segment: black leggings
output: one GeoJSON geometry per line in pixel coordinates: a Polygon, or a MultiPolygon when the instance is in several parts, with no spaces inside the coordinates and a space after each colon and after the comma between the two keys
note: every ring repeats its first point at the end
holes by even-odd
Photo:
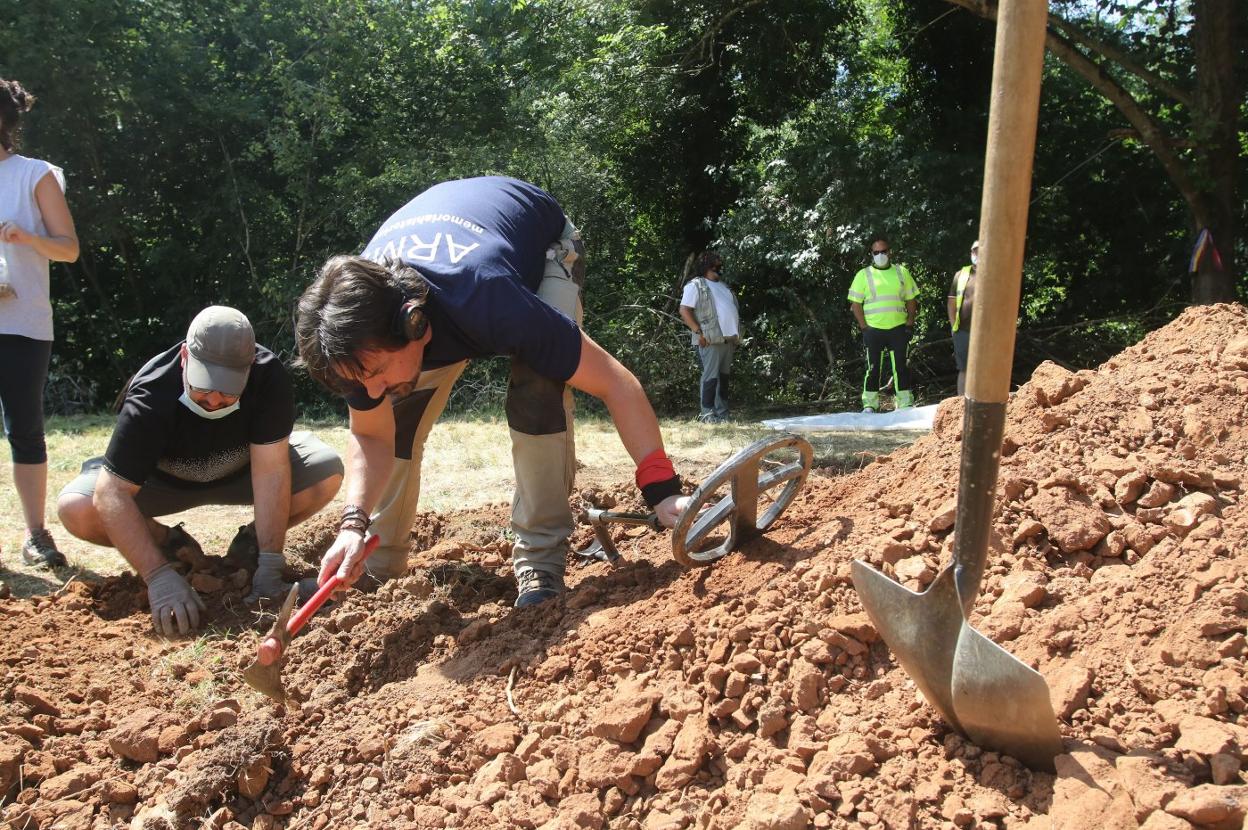
{"type": "Polygon", "coordinates": [[[24,464],[41,464],[47,461],[44,431],[43,394],[49,366],[52,342],[36,340],[18,335],[0,334],[0,406],[3,410],[3,425],[10,445],[12,462],[24,464]]]}

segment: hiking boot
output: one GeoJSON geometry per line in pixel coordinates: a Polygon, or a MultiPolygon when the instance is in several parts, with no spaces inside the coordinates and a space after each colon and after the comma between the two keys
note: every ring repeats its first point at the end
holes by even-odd
{"type": "Polygon", "coordinates": [[[513,607],[522,608],[538,604],[555,598],[564,591],[563,577],[528,567],[520,567],[516,573],[518,595],[513,607]]]}
{"type": "Polygon", "coordinates": [[[21,557],[27,565],[45,568],[55,568],[64,567],[68,564],[65,556],[58,550],[50,533],[46,528],[41,528],[33,533],[24,543],[21,550],[21,557]]]}
{"type": "Polygon", "coordinates": [[[258,566],[259,550],[254,521],[239,528],[229,545],[225,558],[231,565],[254,572],[258,566]]]}

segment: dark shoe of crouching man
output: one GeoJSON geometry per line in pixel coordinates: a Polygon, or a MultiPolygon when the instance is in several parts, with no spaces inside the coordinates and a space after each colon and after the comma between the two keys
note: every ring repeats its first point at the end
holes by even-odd
{"type": "Polygon", "coordinates": [[[409,538],[418,504],[422,452],[428,433],[443,410],[455,382],[472,358],[510,357],[510,377],[506,403],[516,482],[512,513],[514,569],[518,585],[517,608],[535,604],[561,594],[573,516],[568,503],[575,468],[571,386],[603,399],[636,466],[636,482],[665,525],[672,527],[687,499],[680,496],[680,481],[664,451],[657,420],[638,379],[581,330],[584,251],[579,234],[552,197],[534,185],[508,178],[487,177],[445,182],[424,191],[386,220],[360,255],[329,259],[299,302],[295,332],[301,362],[317,381],[347,398],[350,422],[347,461],[346,511],[340,533],[322,560],[320,582],[337,571],[349,585],[366,572],[380,580],[406,572],[409,538]],[[369,529],[380,536],[379,548],[364,562],[363,537],[369,529]]]}
{"type": "Polygon", "coordinates": [[[191,324],[185,341],[150,359],[130,381],[106,455],[84,462],[81,474],[64,488],[57,503],[60,520],[73,535],[96,544],[115,547],[147,584],[154,625],[165,635],[197,629],[203,602],[171,560],[176,547],[195,544],[181,527],[165,527],[153,518],[205,505],[253,504],[258,552],[248,602],[280,599],[286,588],[281,579],[285,530],[319,511],[335,496],[343,479],[342,461],[332,449],[308,433],[292,433],[295,413],[290,377],[275,354],[256,343],[251,325],[241,311],[214,305],[200,312],[191,324]]]}

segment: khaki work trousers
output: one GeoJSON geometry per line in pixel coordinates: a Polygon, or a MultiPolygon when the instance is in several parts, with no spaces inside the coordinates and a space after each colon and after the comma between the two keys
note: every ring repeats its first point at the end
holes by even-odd
{"type": "MultiPolygon", "coordinates": [[[[574,518],[567,501],[574,483],[575,461],[572,390],[564,384],[541,376],[513,357],[506,404],[516,482],[512,506],[513,568],[529,567],[563,577],[574,518]]],[[[410,533],[418,509],[421,464],[425,440],[444,409],[454,385],[469,363],[463,362],[421,372],[415,391],[394,402],[396,428],[395,465],[372,521],[371,530],[381,537],[379,546],[366,562],[367,573],[380,580],[401,576],[407,569],[410,533]]],[[[581,295],[584,274],[583,249],[577,229],[569,221],[560,240],[548,247],[544,273],[537,296],[581,325],[583,318],[581,295]]]]}

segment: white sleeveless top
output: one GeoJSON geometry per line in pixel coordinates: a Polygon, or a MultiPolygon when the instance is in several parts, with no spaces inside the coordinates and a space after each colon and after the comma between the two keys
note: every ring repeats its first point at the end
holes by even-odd
{"type": "MultiPolygon", "coordinates": [[[[0,301],[0,333],[21,335],[36,340],[49,341],[53,340],[53,324],[49,290],[49,260],[28,246],[0,242],[0,253],[7,261],[8,278],[18,297],[0,301]]],[[[50,171],[61,189],[66,190],[62,169],[47,162],[15,154],[0,162],[0,220],[14,222],[27,231],[45,237],[47,233],[35,196],[35,187],[50,171]]]]}

